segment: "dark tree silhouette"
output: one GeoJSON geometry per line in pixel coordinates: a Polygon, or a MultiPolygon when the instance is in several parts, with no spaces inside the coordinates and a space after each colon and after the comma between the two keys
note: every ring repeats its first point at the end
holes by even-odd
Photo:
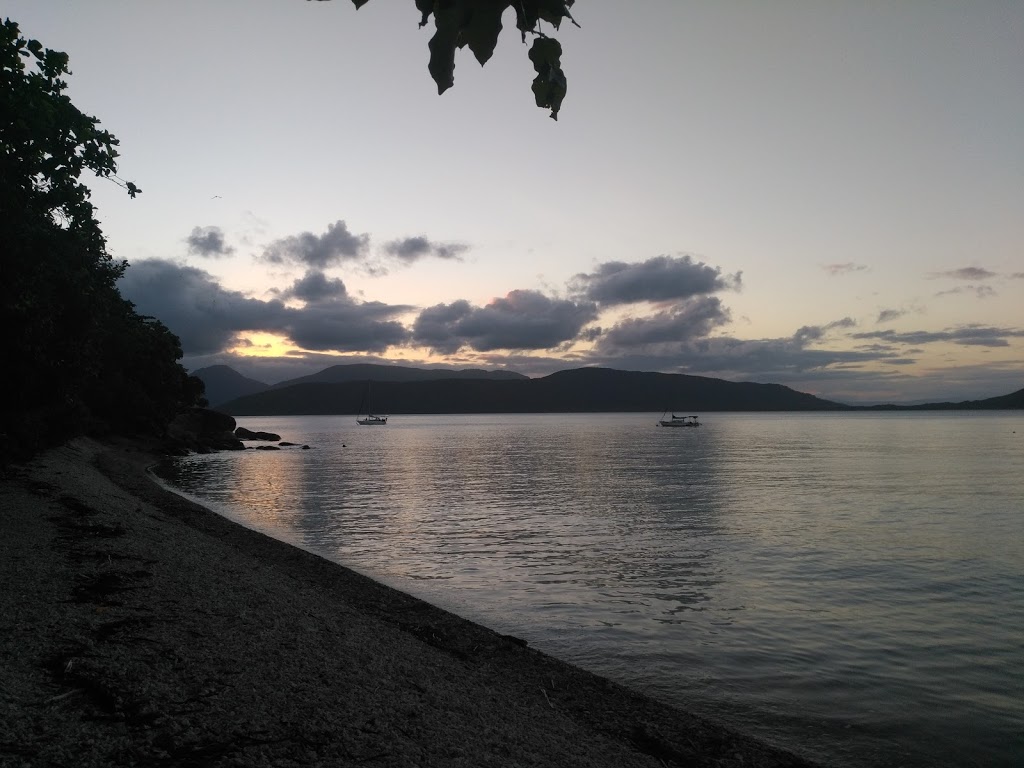
{"type": "MultiPolygon", "coordinates": [[[[568,11],[576,0],[414,0],[421,17],[420,27],[427,25],[433,15],[435,32],[429,43],[430,56],[428,70],[442,93],[454,84],[455,50],[467,45],[482,66],[492,55],[502,28],[502,15],[510,7],[514,9],[517,27],[525,44],[527,34],[535,37],[528,54],[537,74],[532,85],[537,107],[551,109],[551,118],[556,119],[568,86],[560,61],[562,49],[559,42],[542,31],[541,22],[547,22],[557,30],[564,18],[576,23],[568,11]]],[[[358,10],[370,0],[351,0],[358,10]]]]}
{"type": "Polygon", "coordinates": [[[0,241],[4,250],[0,283],[0,323],[7,335],[4,351],[6,396],[0,401],[0,460],[26,455],[42,446],[91,429],[159,431],[183,405],[195,403],[203,391],[177,362],[181,355],[180,341],[159,322],[141,316],[119,294],[115,283],[128,265],[111,259],[86,186],[79,178],[86,170],[123,187],[132,198],[142,190],[116,176],[117,139],[99,126],[99,121],[77,109],[66,94],[69,57],[22,36],[17,24],[7,18],[0,27],[0,241]]]}

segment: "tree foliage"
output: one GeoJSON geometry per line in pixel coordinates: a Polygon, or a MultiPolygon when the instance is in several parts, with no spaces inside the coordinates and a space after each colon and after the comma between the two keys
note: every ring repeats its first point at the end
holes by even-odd
{"type": "Polygon", "coordinates": [[[66,94],[69,57],[22,36],[17,24],[7,18],[0,27],[0,241],[3,245],[0,321],[8,337],[4,351],[7,395],[0,404],[0,456],[5,459],[91,428],[158,431],[182,405],[194,403],[202,393],[180,365],[180,341],[162,324],[136,314],[133,305],[120,296],[115,283],[128,265],[111,259],[82,174],[87,171],[121,185],[133,198],[142,190],[116,176],[117,139],[99,126],[99,121],[76,108],[66,94]]]}
{"type": "MultiPolygon", "coordinates": [[[[421,14],[420,27],[427,25],[433,15],[435,32],[429,43],[430,55],[428,69],[441,94],[454,84],[455,50],[468,46],[482,66],[491,58],[502,28],[502,16],[509,7],[514,9],[517,27],[525,44],[528,35],[535,37],[528,54],[537,74],[531,85],[537,106],[551,110],[550,116],[556,120],[567,89],[567,81],[560,62],[561,48],[559,42],[542,31],[541,22],[546,22],[557,30],[565,18],[576,24],[569,11],[575,0],[415,0],[416,8],[421,14]]],[[[352,0],[358,10],[370,0],[352,0]]]]}

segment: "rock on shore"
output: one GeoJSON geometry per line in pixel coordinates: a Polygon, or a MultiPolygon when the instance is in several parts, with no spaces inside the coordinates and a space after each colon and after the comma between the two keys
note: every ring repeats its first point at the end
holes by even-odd
{"type": "Polygon", "coordinates": [[[807,766],[801,759],[656,702],[303,551],[244,528],[161,488],[144,471],[154,458],[134,443],[99,444],[82,438],[22,466],[9,468],[0,488],[0,666],[0,765],[347,766],[745,766],[807,766]]]}

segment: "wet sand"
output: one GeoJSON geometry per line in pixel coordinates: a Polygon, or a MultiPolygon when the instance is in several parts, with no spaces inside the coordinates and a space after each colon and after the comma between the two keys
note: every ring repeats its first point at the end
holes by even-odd
{"type": "Polygon", "coordinates": [[[808,766],[800,758],[658,702],[541,653],[514,637],[501,635],[309,553],[233,523],[160,487],[146,471],[158,458],[139,442],[79,439],[5,472],[0,494],[0,766],[355,766],[808,766]]]}

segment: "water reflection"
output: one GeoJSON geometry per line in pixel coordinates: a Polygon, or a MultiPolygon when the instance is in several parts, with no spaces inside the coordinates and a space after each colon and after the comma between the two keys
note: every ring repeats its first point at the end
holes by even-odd
{"type": "MultiPolygon", "coordinates": [[[[667,625],[683,623],[689,612],[706,609],[727,566],[714,542],[721,528],[717,501],[708,478],[712,459],[686,431],[661,430],[653,447],[648,423],[632,429],[579,417],[570,425],[526,418],[517,423],[462,423],[448,427],[434,423],[360,432],[320,443],[314,451],[194,457],[183,462],[177,482],[194,492],[216,486],[215,499],[249,513],[248,524],[269,529],[375,575],[394,580],[443,581],[490,604],[487,620],[514,625],[539,608],[552,625],[631,627],[645,633],[642,622],[650,618],[667,625]],[[588,606],[603,605],[600,617],[588,606]]],[[[297,440],[315,442],[303,433],[297,440]]]]}
{"type": "Polygon", "coordinates": [[[940,764],[968,743],[992,765],[1024,746],[1024,707],[1005,691],[1024,690],[1024,522],[1018,508],[1024,493],[1020,442],[997,419],[976,417],[968,429],[945,418],[754,414],[708,418],[700,430],[664,430],[634,416],[407,417],[372,431],[329,419],[279,419],[261,425],[315,450],[190,457],[179,464],[178,484],[246,516],[247,522],[499,629],[527,636],[533,645],[651,691],[664,698],[769,736],[792,732],[795,746],[816,745],[829,762],[877,764],[879,755],[897,756],[907,765],[940,764]]]}

